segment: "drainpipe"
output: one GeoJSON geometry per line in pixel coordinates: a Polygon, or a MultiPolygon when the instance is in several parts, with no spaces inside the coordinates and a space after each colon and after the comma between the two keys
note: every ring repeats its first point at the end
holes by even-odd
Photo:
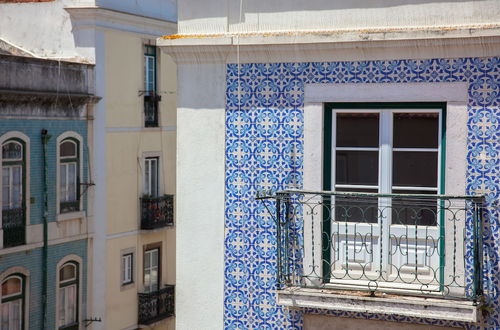
{"type": "Polygon", "coordinates": [[[42,262],[42,305],[43,325],[43,329],[47,329],[47,305],[48,299],[47,295],[48,277],[47,271],[48,257],[48,219],[47,221],[48,213],[48,190],[47,173],[48,169],[47,158],[47,144],[50,138],[46,129],[42,129],[41,134],[42,147],[43,161],[43,169],[42,173],[43,177],[43,205],[42,209],[43,225],[43,239],[42,262]]]}

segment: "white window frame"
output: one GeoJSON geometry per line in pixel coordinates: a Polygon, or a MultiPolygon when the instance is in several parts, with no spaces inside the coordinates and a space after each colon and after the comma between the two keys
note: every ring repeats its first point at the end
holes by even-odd
{"type": "Polygon", "coordinates": [[[144,252],[143,261],[143,280],[144,292],[155,292],[155,290],[150,291],[151,287],[146,286],[146,259],[150,257],[150,263],[149,270],[150,274],[151,272],[155,267],[151,265],[152,256],[149,256],[154,252],[152,251],[157,251],[157,263],[156,267],[157,277],[157,284],[156,289],[159,289],[161,284],[161,264],[162,266],[161,257],[161,246],[156,246],[154,247],[146,248],[144,252]]]}
{"type": "Polygon", "coordinates": [[[430,191],[438,194],[442,192],[441,182],[442,164],[441,160],[442,140],[442,110],[438,108],[421,108],[411,109],[405,108],[403,104],[400,109],[390,108],[383,108],[377,109],[369,108],[365,109],[361,108],[357,109],[343,109],[339,106],[332,110],[332,120],[331,124],[332,132],[332,148],[330,176],[331,180],[331,190],[334,191],[338,188],[361,189],[373,189],[380,193],[388,194],[395,193],[399,190],[430,191]],[[393,148],[393,115],[397,113],[437,113],[439,117],[438,128],[438,148],[393,148]],[[393,151],[429,152],[437,152],[437,158],[438,162],[437,171],[437,183],[436,187],[398,186],[393,186],[392,181],[393,175],[393,151]],[[336,126],[336,113],[379,113],[379,138],[378,147],[337,147],[335,130],[336,126]],[[336,152],[341,150],[354,151],[377,151],[379,156],[378,159],[378,184],[374,186],[370,185],[346,184],[336,184],[336,152]]]}
{"type": "Polygon", "coordinates": [[[157,176],[158,194],[157,196],[162,196],[164,193],[164,186],[163,182],[164,178],[163,167],[164,169],[163,162],[163,157],[162,152],[158,151],[151,151],[142,153],[142,159],[140,163],[142,178],[142,195],[149,195],[148,188],[146,183],[147,179],[146,174],[146,159],[151,158],[157,158],[158,160],[157,168],[158,172],[157,176]]]}
{"type": "MultiPolygon", "coordinates": [[[[303,188],[307,190],[320,191],[323,187],[323,129],[318,129],[318,126],[324,128],[324,103],[338,103],[345,102],[362,103],[405,102],[446,102],[446,154],[445,185],[444,190],[447,194],[458,195],[464,195],[465,191],[467,164],[466,158],[467,152],[467,124],[468,114],[467,110],[468,94],[468,87],[466,83],[458,82],[456,83],[426,83],[374,84],[313,84],[305,86],[304,103],[304,139],[303,188]]],[[[321,237],[320,225],[313,226],[311,222],[305,219],[304,228],[304,260],[303,265],[305,272],[314,265],[321,265],[321,254],[312,254],[312,245],[313,227],[315,237],[321,237]]],[[[447,246],[451,242],[445,242],[445,249],[452,248],[447,246]]],[[[316,251],[321,250],[320,246],[315,246],[316,251]]],[[[315,282],[310,285],[322,285],[315,282]]],[[[317,240],[314,244],[322,244],[317,240]]]]}
{"type": "Polygon", "coordinates": [[[132,284],[134,280],[134,275],[133,277],[134,271],[134,254],[132,252],[128,253],[122,254],[121,259],[121,280],[122,286],[132,284]]]}
{"type": "MultiPolygon", "coordinates": [[[[25,179],[24,186],[25,210],[26,239],[26,243],[29,243],[29,238],[28,231],[30,224],[30,166],[30,138],[22,132],[18,131],[10,131],[0,136],[0,147],[9,140],[14,139],[18,139],[23,141],[24,147],[24,181],[25,179]]],[[[2,219],[2,212],[0,212],[0,249],[3,248],[3,238],[2,219]]],[[[2,204],[3,198],[2,193],[3,195],[2,189],[0,189],[0,204],[2,204]]],[[[0,187],[3,187],[3,175],[0,175],[0,187]]],[[[2,153],[0,151],[0,167],[3,163],[2,153]]],[[[0,210],[2,210],[4,206],[0,206],[0,210]]]]}
{"type": "Polygon", "coordinates": [[[85,213],[83,209],[83,198],[79,197],[79,209],[73,212],[63,213],[60,212],[61,195],[60,186],[60,164],[61,166],[60,147],[61,143],[68,139],[72,139],[78,141],[78,150],[79,160],[77,165],[77,169],[78,175],[82,181],[83,177],[83,139],[81,135],[73,131],[68,131],[63,133],[57,137],[56,146],[56,178],[57,182],[56,185],[56,207],[57,221],[62,221],[70,219],[81,218],[85,218],[85,213]]]}

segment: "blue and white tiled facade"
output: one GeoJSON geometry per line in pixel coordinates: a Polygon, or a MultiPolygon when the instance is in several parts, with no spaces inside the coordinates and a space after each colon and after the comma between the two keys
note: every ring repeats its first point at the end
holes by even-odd
{"type": "Polygon", "coordinates": [[[306,312],[404,322],[461,326],[476,329],[478,325],[452,323],[423,319],[317,310],[293,311],[276,304],[276,244],[274,224],[261,203],[254,199],[258,191],[302,187],[304,84],[391,83],[464,82],[468,84],[468,125],[467,164],[466,189],[468,194],[487,194],[488,213],[484,230],[484,278],[491,308],[485,322],[486,329],[500,329],[500,276],[499,261],[500,231],[498,203],[500,192],[500,58],[475,58],[342,62],[252,64],[227,65],[226,90],[226,152],[225,247],[224,324],[227,329],[265,329],[302,328],[302,313],[306,312]]]}

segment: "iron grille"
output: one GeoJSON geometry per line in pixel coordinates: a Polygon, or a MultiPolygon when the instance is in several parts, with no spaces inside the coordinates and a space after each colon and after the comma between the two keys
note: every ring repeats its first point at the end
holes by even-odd
{"type": "Polygon", "coordinates": [[[483,262],[482,241],[483,214],[485,210],[484,198],[480,196],[410,195],[328,192],[284,191],[272,196],[259,197],[275,221],[277,246],[277,289],[293,287],[390,292],[401,294],[430,296],[472,300],[476,301],[483,294],[482,271],[483,262]]]}
{"type": "Polygon", "coordinates": [[[170,226],[174,224],[174,195],[165,195],[158,197],[141,197],[141,229],[145,229],[147,230],[170,226]]]}
{"type": "Polygon", "coordinates": [[[175,285],[166,285],[165,287],[157,291],[148,293],[139,293],[138,296],[138,323],[141,325],[147,325],[161,320],[174,315],[175,309],[175,285]]]}
{"type": "Polygon", "coordinates": [[[13,209],[6,209],[2,210],[2,217],[3,239],[3,247],[12,247],[21,245],[25,244],[25,212],[23,208],[17,208],[13,209]]]}

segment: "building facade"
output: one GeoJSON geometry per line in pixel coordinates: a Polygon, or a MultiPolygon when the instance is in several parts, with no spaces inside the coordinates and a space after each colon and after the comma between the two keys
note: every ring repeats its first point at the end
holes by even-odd
{"type": "Polygon", "coordinates": [[[94,103],[93,65],[81,64],[8,55],[0,55],[0,70],[3,74],[0,80],[0,128],[2,175],[2,209],[0,237],[1,327],[7,329],[31,329],[52,328],[81,329],[92,312],[88,307],[90,242],[92,235],[93,216],[88,206],[88,189],[93,184],[89,169],[89,133],[94,103]]]}
{"type": "Polygon", "coordinates": [[[440,328],[499,329],[498,272],[498,202],[499,194],[498,147],[499,4],[494,1],[463,1],[452,5],[438,1],[365,4],[318,1],[291,3],[213,1],[203,6],[190,1],[179,2],[178,35],[161,38],[157,44],[174,57],[178,67],[177,277],[176,322],[179,329],[254,329],[409,328],[440,328]],[[199,308],[193,314],[193,301],[199,308]]]}
{"type": "Polygon", "coordinates": [[[176,1],[159,0],[149,1],[74,1],[58,0],[20,2],[16,1],[1,5],[0,18],[0,37],[5,45],[14,45],[37,57],[62,59],[95,64],[94,79],[96,95],[102,99],[95,105],[92,130],[94,143],[89,156],[93,178],[92,197],[88,197],[92,205],[94,222],[89,271],[89,313],[95,320],[87,324],[89,329],[134,329],[145,326],[167,329],[174,327],[175,241],[174,218],[175,187],[176,101],[175,66],[171,59],[156,48],[156,37],[176,32],[176,1]],[[46,17],[54,18],[47,22],[46,17]]]}

